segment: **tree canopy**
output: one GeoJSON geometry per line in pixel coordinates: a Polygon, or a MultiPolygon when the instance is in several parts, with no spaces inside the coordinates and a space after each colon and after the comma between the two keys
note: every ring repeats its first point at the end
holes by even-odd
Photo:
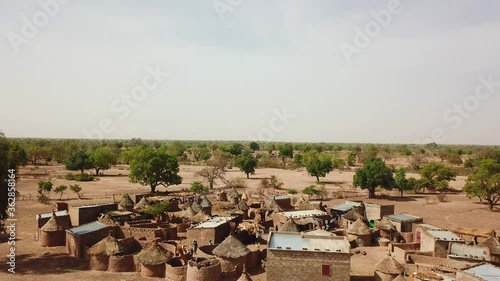
{"type": "Polygon", "coordinates": [[[319,177],[324,177],[333,170],[333,164],[332,160],[330,156],[325,154],[319,154],[314,151],[310,151],[303,156],[303,164],[306,168],[306,169],[310,176],[316,177],[317,182],[319,182],[319,177]]]}
{"type": "Polygon", "coordinates": [[[416,187],[417,183],[415,178],[407,178],[406,175],[406,171],[402,166],[401,168],[395,170],[394,181],[395,183],[394,187],[400,191],[400,196],[403,197],[403,192],[406,191],[414,190],[416,187]]]}
{"type": "Polygon", "coordinates": [[[422,180],[422,184],[431,190],[437,190],[442,191],[446,190],[449,186],[449,180],[455,180],[456,176],[456,172],[450,168],[441,163],[428,163],[421,169],[420,175],[422,180]]]}
{"type": "Polygon", "coordinates": [[[80,170],[82,174],[83,173],[85,169],[89,169],[93,168],[93,164],[88,153],[84,151],[79,151],[70,155],[66,162],[66,166],[65,164],[67,170],[77,171],[80,170]]]}
{"type": "Polygon", "coordinates": [[[207,167],[202,169],[195,174],[195,176],[199,176],[204,178],[209,184],[210,189],[212,189],[216,180],[223,180],[227,167],[230,165],[232,158],[230,154],[226,152],[219,150],[214,150],[213,154],[211,159],[207,160],[207,167]]]}
{"type": "Polygon", "coordinates": [[[490,210],[492,210],[495,204],[500,201],[500,164],[492,159],[479,160],[477,167],[474,170],[472,174],[469,176],[463,189],[468,195],[474,197],[478,197],[481,201],[483,200],[487,201],[490,210]]]}
{"type": "Polygon", "coordinates": [[[235,165],[243,172],[246,174],[248,180],[250,174],[254,174],[258,162],[255,156],[249,151],[245,151],[242,155],[238,156],[235,161],[235,165]]]}
{"type": "Polygon", "coordinates": [[[375,190],[378,186],[389,190],[393,188],[395,184],[392,172],[385,164],[382,159],[378,158],[372,158],[367,160],[363,168],[357,170],[353,178],[353,182],[354,186],[359,187],[363,189],[368,189],[369,193],[369,198],[375,198],[375,190]]]}
{"type": "Polygon", "coordinates": [[[99,171],[104,170],[110,169],[112,165],[115,165],[117,161],[117,155],[107,148],[103,147],[99,147],[90,153],[90,160],[92,164],[92,165],[96,172],[96,176],[99,175],[99,171]]]}

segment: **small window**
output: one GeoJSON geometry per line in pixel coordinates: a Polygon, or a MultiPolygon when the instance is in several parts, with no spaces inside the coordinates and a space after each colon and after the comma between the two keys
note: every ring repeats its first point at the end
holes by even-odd
{"type": "Polygon", "coordinates": [[[322,265],[322,275],[325,276],[331,276],[330,272],[331,266],[329,265],[322,265]]]}

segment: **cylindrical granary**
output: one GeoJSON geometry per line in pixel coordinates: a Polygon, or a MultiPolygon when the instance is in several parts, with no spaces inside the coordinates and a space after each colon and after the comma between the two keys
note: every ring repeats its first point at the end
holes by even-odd
{"type": "Polygon", "coordinates": [[[186,281],[198,281],[202,280],[207,281],[217,281],[221,280],[221,266],[219,261],[215,259],[208,260],[198,259],[198,262],[191,261],[188,263],[187,270],[186,281]]]}

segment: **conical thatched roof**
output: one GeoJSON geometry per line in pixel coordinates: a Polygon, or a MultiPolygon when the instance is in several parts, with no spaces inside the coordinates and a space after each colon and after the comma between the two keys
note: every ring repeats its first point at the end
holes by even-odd
{"type": "Polygon", "coordinates": [[[359,219],[360,217],[363,221],[367,222],[367,219],[358,212],[353,208],[343,216],[343,218],[351,221],[355,221],[359,219]]]}
{"type": "Polygon", "coordinates": [[[284,232],[301,232],[300,228],[298,226],[294,220],[290,218],[283,224],[283,225],[279,231],[284,232]]]}
{"type": "Polygon", "coordinates": [[[51,232],[62,231],[64,230],[64,226],[59,222],[59,220],[55,214],[55,212],[54,211],[51,217],[41,228],[42,231],[47,232],[51,232]]]}
{"type": "Polygon", "coordinates": [[[103,218],[99,220],[99,224],[100,223],[107,226],[115,226],[116,224],[110,216],[106,214],[103,218]]]}
{"type": "Polygon", "coordinates": [[[172,252],[166,250],[157,243],[155,242],[152,246],[147,249],[141,251],[137,256],[137,258],[138,262],[144,265],[157,265],[165,263],[171,260],[174,256],[172,252]]]}
{"type": "Polygon", "coordinates": [[[209,220],[211,217],[209,215],[202,211],[199,212],[191,218],[191,221],[194,223],[200,223],[209,220]]]}
{"type": "Polygon", "coordinates": [[[308,235],[323,236],[337,236],[337,235],[331,232],[321,229],[317,229],[315,230],[311,231],[304,233],[308,235]]]}
{"type": "Polygon", "coordinates": [[[233,188],[228,191],[227,194],[230,198],[240,197],[240,195],[236,189],[236,188],[233,187],[233,188]]]}
{"type": "Polygon", "coordinates": [[[302,196],[296,201],[297,202],[293,205],[296,207],[300,206],[302,204],[307,202],[305,198],[302,196]]]}
{"type": "Polygon", "coordinates": [[[367,235],[371,234],[371,231],[367,224],[360,218],[354,222],[348,230],[349,235],[350,234],[357,235],[367,235]]]}
{"type": "Polygon", "coordinates": [[[124,194],[122,197],[122,199],[119,204],[123,209],[133,209],[134,207],[134,203],[128,194],[124,194]]]}
{"type": "Polygon", "coordinates": [[[241,194],[241,199],[246,201],[247,199],[248,201],[249,197],[246,191],[243,191],[242,196],[241,194]]]}
{"type": "Polygon", "coordinates": [[[204,208],[212,207],[213,205],[206,196],[206,195],[202,197],[202,200],[200,204],[201,207],[204,208]]]}
{"type": "Polygon", "coordinates": [[[387,274],[400,274],[404,272],[404,270],[403,266],[390,255],[389,254],[387,255],[375,265],[375,271],[376,271],[387,274]]]}
{"type": "Polygon", "coordinates": [[[213,252],[216,256],[230,259],[234,259],[242,257],[248,255],[250,252],[248,248],[240,241],[235,237],[233,235],[229,235],[227,238],[216,247],[214,248],[213,252]]]}
{"type": "Polygon", "coordinates": [[[240,277],[240,278],[235,281],[252,281],[252,280],[248,274],[249,273],[243,272],[240,277]]]}
{"type": "Polygon", "coordinates": [[[387,219],[387,217],[383,217],[375,226],[376,228],[388,231],[397,229],[395,227],[390,220],[387,219]]]}
{"type": "Polygon", "coordinates": [[[280,212],[283,211],[282,209],[277,202],[276,202],[274,198],[273,198],[269,200],[266,205],[266,209],[271,210],[276,212],[280,212]]]}
{"type": "Polygon", "coordinates": [[[88,254],[91,255],[105,255],[107,256],[124,254],[125,250],[122,244],[117,239],[110,235],[109,236],[103,239],[94,245],[88,250],[88,254]]]}
{"type": "Polygon", "coordinates": [[[490,236],[489,238],[479,243],[478,246],[485,247],[489,248],[491,253],[491,254],[500,255],[500,243],[498,239],[493,236],[490,236]]]}
{"type": "Polygon", "coordinates": [[[243,200],[239,201],[239,202],[237,206],[237,209],[245,212],[248,211],[249,207],[244,200],[243,200]]]}
{"type": "Polygon", "coordinates": [[[192,207],[190,206],[189,206],[184,213],[182,217],[184,218],[191,219],[199,212],[194,211],[192,207]]]}
{"type": "Polygon", "coordinates": [[[142,197],[142,199],[135,205],[134,210],[143,210],[150,206],[151,206],[149,202],[146,198],[147,197],[142,197]]]}
{"type": "Polygon", "coordinates": [[[191,205],[190,207],[197,213],[202,210],[202,206],[195,200],[191,205]]]}
{"type": "Polygon", "coordinates": [[[183,205],[182,209],[186,210],[187,208],[191,206],[191,203],[192,202],[188,201],[183,205]]]}
{"type": "Polygon", "coordinates": [[[397,276],[394,280],[393,278],[393,281],[406,281],[410,280],[408,279],[402,275],[397,276]]]}

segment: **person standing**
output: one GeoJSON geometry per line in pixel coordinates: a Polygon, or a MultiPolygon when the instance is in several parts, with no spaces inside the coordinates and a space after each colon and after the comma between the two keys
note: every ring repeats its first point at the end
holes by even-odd
{"type": "Polygon", "coordinates": [[[197,253],[198,245],[197,241],[195,240],[192,241],[192,246],[194,254],[195,254],[197,253]]]}

